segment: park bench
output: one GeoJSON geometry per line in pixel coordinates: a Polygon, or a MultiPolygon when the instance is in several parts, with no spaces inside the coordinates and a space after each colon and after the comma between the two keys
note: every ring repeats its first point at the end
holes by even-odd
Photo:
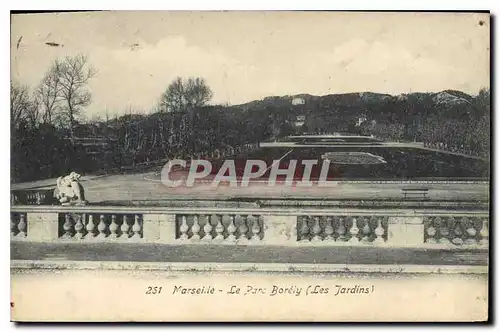
{"type": "Polygon", "coordinates": [[[404,188],[402,189],[403,197],[404,199],[413,198],[418,198],[427,199],[429,190],[428,188],[404,188]]]}

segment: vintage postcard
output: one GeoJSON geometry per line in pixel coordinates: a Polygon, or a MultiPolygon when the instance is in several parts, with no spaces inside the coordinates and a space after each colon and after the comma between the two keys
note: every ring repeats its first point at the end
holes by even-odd
{"type": "Polygon", "coordinates": [[[10,105],[11,159],[10,218],[11,320],[17,322],[232,322],[282,321],[287,322],[483,322],[489,319],[490,132],[490,13],[484,12],[169,11],[93,11],[81,12],[11,13],[11,76],[10,105]]]}

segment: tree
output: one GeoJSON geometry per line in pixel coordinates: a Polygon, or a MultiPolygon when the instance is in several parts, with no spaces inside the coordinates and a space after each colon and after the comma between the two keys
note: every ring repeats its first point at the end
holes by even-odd
{"type": "Polygon", "coordinates": [[[489,157],[490,153],[491,125],[491,104],[490,89],[482,88],[474,101],[481,111],[482,115],[474,127],[472,131],[472,138],[473,144],[477,151],[481,154],[489,157]]]}
{"type": "Polygon", "coordinates": [[[192,109],[202,107],[204,106],[212,99],[213,95],[212,91],[206,84],[204,78],[195,77],[197,78],[189,78],[187,82],[185,87],[185,91],[187,102],[188,109],[192,109]]]}
{"type": "MultiPolygon", "coordinates": [[[[195,109],[206,106],[213,96],[212,90],[208,86],[203,78],[196,77],[196,78],[191,77],[184,81],[181,77],[176,77],[161,96],[158,107],[161,113],[169,112],[174,113],[182,113],[182,118],[180,126],[182,135],[181,141],[189,150],[194,148],[189,140],[193,130],[193,126],[195,109]]],[[[170,130],[168,130],[163,116],[159,123],[161,137],[161,141],[165,140],[163,133],[165,131],[172,131],[172,127],[173,123],[170,124],[170,130]]]]}
{"type": "Polygon", "coordinates": [[[28,86],[22,85],[16,82],[11,81],[10,102],[10,107],[11,115],[10,113],[11,121],[11,126],[13,127],[17,126],[20,122],[26,115],[26,111],[29,106],[30,99],[29,94],[29,90],[28,86]]]}
{"type": "Polygon", "coordinates": [[[121,158],[125,158],[126,164],[130,163],[135,166],[137,156],[144,150],[146,142],[146,132],[145,119],[139,115],[127,115],[118,119],[118,134],[119,138],[118,145],[118,150],[121,158]]]}
{"type": "Polygon", "coordinates": [[[22,85],[16,82],[11,82],[10,102],[11,104],[11,127],[14,128],[18,127],[22,122],[26,123],[29,127],[34,128],[40,120],[39,107],[39,102],[37,98],[30,95],[30,88],[26,85],[22,85]]]}
{"type": "Polygon", "coordinates": [[[185,98],[184,85],[182,79],[178,77],[172,81],[166,90],[162,95],[159,102],[159,108],[160,112],[175,112],[184,111],[186,107],[185,102],[185,98]]]}
{"type": "Polygon", "coordinates": [[[60,113],[61,109],[60,102],[62,101],[60,79],[60,64],[57,60],[52,67],[47,71],[42,80],[35,93],[37,98],[40,102],[41,111],[42,115],[43,123],[49,124],[53,124],[54,116],[59,113],[60,113]]]}
{"type": "Polygon", "coordinates": [[[161,96],[159,104],[159,108],[161,112],[184,112],[196,108],[205,106],[211,99],[213,95],[212,91],[208,86],[203,78],[195,77],[197,78],[189,77],[186,82],[181,78],[177,76],[170,84],[166,90],[161,96]]]}
{"type": "Polygon", "coordinates": [[[61,124],[67,124],[69,130],[70,138],[74,139],[74,128],[76,123],[75,118],[81,114],[82,110],[91,103],[91,93],[87,89],[87,85],[89,81],[97,72],[89,65],[87,57],[81,54],[72,57],[67,56],[61,61],[57,59],[51,69],[53,75],[57,77],[58,88],[56,94],[61,104],[61,111],[57,114],[58,120],[61,124]]]}
{"type": "Polygon", "coordinates": [[[41,122],[40,105],[39,99],[35,96],[30,97],[30,101],[26,110],[26,121],[31,128],[34,128],[41,122]]]}
{"type": "Polygon", "coordinates": [[[489,113],[491,108],[490,89],[488,88],[481,88],[477,96],[474,101],[475,101],[476,105],[482,109],[483,110],[489,113]]]}

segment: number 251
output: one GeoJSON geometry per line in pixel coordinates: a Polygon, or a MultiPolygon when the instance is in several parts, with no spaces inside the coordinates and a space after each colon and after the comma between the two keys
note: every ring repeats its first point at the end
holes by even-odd
{"type": "Polygon", "coordinates": [[[151,295],[160,294],[162,289],[161,285],[160,287],[156,287],[148,286],[146,292],[146,294],[151,295]]]}

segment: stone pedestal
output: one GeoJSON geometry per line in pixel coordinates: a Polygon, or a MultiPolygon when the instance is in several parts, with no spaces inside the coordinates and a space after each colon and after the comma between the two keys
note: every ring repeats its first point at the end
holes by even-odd
{"type": "Polygon", "coordinates": [[[388,217],[388,245],[393,246],[420,246],[424,244],[424,230],[423,217],[388,217]]]}
{"type": "Polygon", "coordinates": [[[176,244],[176,218],[175,214],[157,214],[158,220],[159,242],[163,243],[176,244]]]}
{"type": "Polygon", "coordinates": [[[274,215],[272,216],[263,216],[264,222],[264,237],[262,243],[273,245],[297,245],[297,216],[286,216],[274,215]]]}
{"type": "Polygon", "coordinates": [[[161,215],[155,214],[143,214],[143,238],[145,242],[157,242],[160,238],[160,233],[159,216],[161,215]]]}
{"type": "Polygon", "coordinates": [[[58,213],[28,213],[27,216],[28,232],[27,239],[31,241],[47,241],[49,242],[58,239],[58,235],[59,230],[58,223],[58,213]]]}
{"type": "Polygon", "coordinates": [[[159,243],[172,244],[176,243],[176,216],[167,214],[143,214],[143,238],[145,242],[154,242],[159,243]]]}

